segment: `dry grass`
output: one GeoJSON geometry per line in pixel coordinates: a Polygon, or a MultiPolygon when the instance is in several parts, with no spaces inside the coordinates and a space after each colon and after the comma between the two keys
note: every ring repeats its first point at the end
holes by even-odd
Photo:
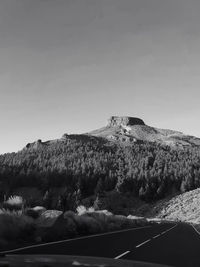
{"type": "Polygon", "coordinates": [[[20,210],[22,209],[24,204],[23,200],[21,196],[10,196],[7,201],[6,200],[3,204],[2,202],[2,207],[5,209],[13,211],[16,210],[20,210]]]}

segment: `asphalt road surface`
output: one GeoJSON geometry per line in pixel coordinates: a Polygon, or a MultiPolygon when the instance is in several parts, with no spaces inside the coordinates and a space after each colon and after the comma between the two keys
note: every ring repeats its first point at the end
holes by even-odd
{"type": "Polygon", "coordinates": [[[123,231],[103,234],[94,236],[65,241],[54,242],[49,244],[34,246],[23,249],[10,251],[9,253],[16,254],[49,254],[89,256],[100,257],[105,257],[117,259],[123,259],[163,264],[172,266],[189,267],[200,267],[200,236],[193,226],[185,224],[172,224],[161,224],[150,226],[141,227],[123,231]]]}

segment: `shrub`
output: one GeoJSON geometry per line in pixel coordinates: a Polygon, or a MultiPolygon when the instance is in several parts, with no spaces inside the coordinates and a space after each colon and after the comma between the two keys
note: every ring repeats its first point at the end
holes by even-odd
{"type": "Polygon", "coordinates": [[[77,234],[76,224],[72,216],[68,216],[60,215],[56,220],[52,227],[49,227],[43,237],[43,241],[51,241],[69,238],[75,237],[77,234]]]}
{"type": "Polygon", "coordinates": [[[33,209],[26,209],[25,214],[26,215],[34,219],[40,218],[39,217],[40,215],[38,211],[33,209]]]}
{"type": "Polygon", "coordinates": [[[5,209],[12,211],[17,210],[21,210],[23,208],[24,204],[22,197],[18,196],[11,196],[7,201],[3,202],[2,207],[5,209]]]}
{"type": "MultiPolygon", "coordinates": [[[[65,237],[70,237],[73,235],[87,235],[117,230],[129,228],[136,226],[138,222],[121,215],[114,215],[106,211],[100,211],[88,212],[88,208],[87,210],[83,205],[79,211],[81,211],[81,216],[71,211],[65,212],[62,217],[59,217],[54,225],[54,232],[57,229],[56,237],[59,238],[59,236],[65,237]]],[[[55,238],[55,235],[52,236],[55,238]]]]}
{"type": "Polygon", "coordinates": [[[23,212],[21,211],[23,210],[13,210],[13,211],[6,209],[2,208],[1,210],[0,208],[0,216],[2,214],[6,214],[12,216],[21,216],[23,212]]]}
{"type": "Polygon", "coordinates": [[[100,232],[102,232],[103,229],[102,228],[101,223],[91,216],[91,214],[82,214],[84,215],[76,216],[75,218],[77,225],[77,229],[79,234],[82,235],[94,234],[100,232]]]}
{"type": "Polygon", "coordinates": [[[85,206],[81,205],[77,207],[76,210],[79,216],[80,215],[85,214],[87,212],[87,208],[85,206]]]}
{"type": "Polygon", "coordinates": [[[89,212],[94,212],[94,208],[92,207],[87,208],[83,205],[81,205],[77,207],[76,210],[78,214],[78,215],[82,215],[89,212]]]}
{"type": "Polygon", "coordinates": [[[4,239],[8,241],[9,241],[30,240],[33,236],[34,235],[35,227],[33,220],[33,219],[25,215],[15,212],[11,213],[7,212],[0,214],[0,239],[4,239]]]}
{"type": "Polygon", "coordinates": [[[23,204],[23,200],[21,196],[13,196],[9,197],[9,198],[6,202],[7,204],[14,205],[22,206],[23,204]]]}

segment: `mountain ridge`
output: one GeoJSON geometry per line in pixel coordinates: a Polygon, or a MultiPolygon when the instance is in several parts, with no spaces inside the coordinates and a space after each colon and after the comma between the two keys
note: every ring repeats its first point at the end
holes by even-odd
{"type": "Polygon", "coordinates": [[[44,142],[40,139],[31,143],[28,143],[25,148],[37,148],[43,145],[49,145],[56,142],[60,142],[65,141],[71,136],[78,136],[83,139],[87,136],[91,138],[100,138],[105,139],[110,142],[118,143],[122,143],[126,145],[137,143],[150,142],[154,142],[162,145],[169,146],[177,148],[191,147],[200,146],[200,138],[194,136],[183,134],[185,133],[175,130],[166,129],[162,129],[155,127],[149,126],[141,119],[136,117],[126,116],[111,116],[108,120],[107,125],[98,129],[86,133],[80,134],[63,134],[61,138],[45,141],[44,142]]]}
{"type": "MultiPolygon", "coordinates": [[[[27,144],[25,148],[16,153],[0,155],[0,200],[22,190],[22,188],[34,188],[38,193],[34,202],[38,205],[46,205],[52,208],[60,209],[60,205],[66,209],[75,207],[79,202],[91,197],[92,203],[89,199],[89,205],[94,205],[94,200],[96,200],[95,205],[101,207],[101,199],[99,202],[99,196],[103,195],[107,192],[115,191],[121,195],[128,194],[138,199],[148,202],[156,201],[175,193],[177,194],[192,190],[200,187],[200,152],[199,145],[194,145],[195,137],[191,137],[169,130],[163,130],[148,126],[143,122],[134,119],[124,118],[116,119],[110,124],[96,132],[85,134],[65,134],[59,139],[51,140],[43,142],[42,140],[27,144]],[[170,135],[170,138],[178,136],[178,141],[183,143],[178,146],[166,145],[170,135]],[[116,140],[112,139],[108,136],[113,132],[120,137],[116,140]],[[157,139],[160,135],[163,139],[157,139]],[[184,142],[189,145],[183,146],[184,142]]],[[[110,203],[106,202],[105,208],[109,208],[110,203]]]]}
{"type": "Polygon", "coordinates": [[[121,116],[111,116],[108,122],[107,126],[87,133],[89,135],[97,136],[106,138],[110,140],[126,142],[138,142],[142,141],[155,142],[165,145],[182,147],[187,146],[200,146],[200,138],[182,133],[183,132],[167,129],[161,129],[154,127],[146,125],[143,120],[138,118],[125,116],[119,117],[121,116]]]}

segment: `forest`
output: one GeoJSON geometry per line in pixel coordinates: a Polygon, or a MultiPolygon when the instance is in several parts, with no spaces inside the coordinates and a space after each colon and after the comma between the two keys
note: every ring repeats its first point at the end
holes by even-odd
{"type": "Polygon", "coordinates": [[[55,208],[61,208],[64,210],[74,210],[79,203],[84,199],[94,195],[98,197],[109,191],[116,191],[122,194],[128,193],[147,202],[151,202],[165,197],[174,192],[185,192],[200,187],[200,149],[196,147],[190,147],[182,149],[173,147],[160,145],[157,143],[137,143],[126,145],[122,143],[111,142],[106,139],[84,135],[70,135],[65,138],[52,142],[40,143],[37,147],[30,145],[16,153],[9,153],[0,156],[0,198],[3,200],[12,195],[16,188],[36,188],[42,193],[42,204],[52,209],[51,194],[52,190],[56,188],[63,188],[62,193],[57,193],[55,208]]]}

